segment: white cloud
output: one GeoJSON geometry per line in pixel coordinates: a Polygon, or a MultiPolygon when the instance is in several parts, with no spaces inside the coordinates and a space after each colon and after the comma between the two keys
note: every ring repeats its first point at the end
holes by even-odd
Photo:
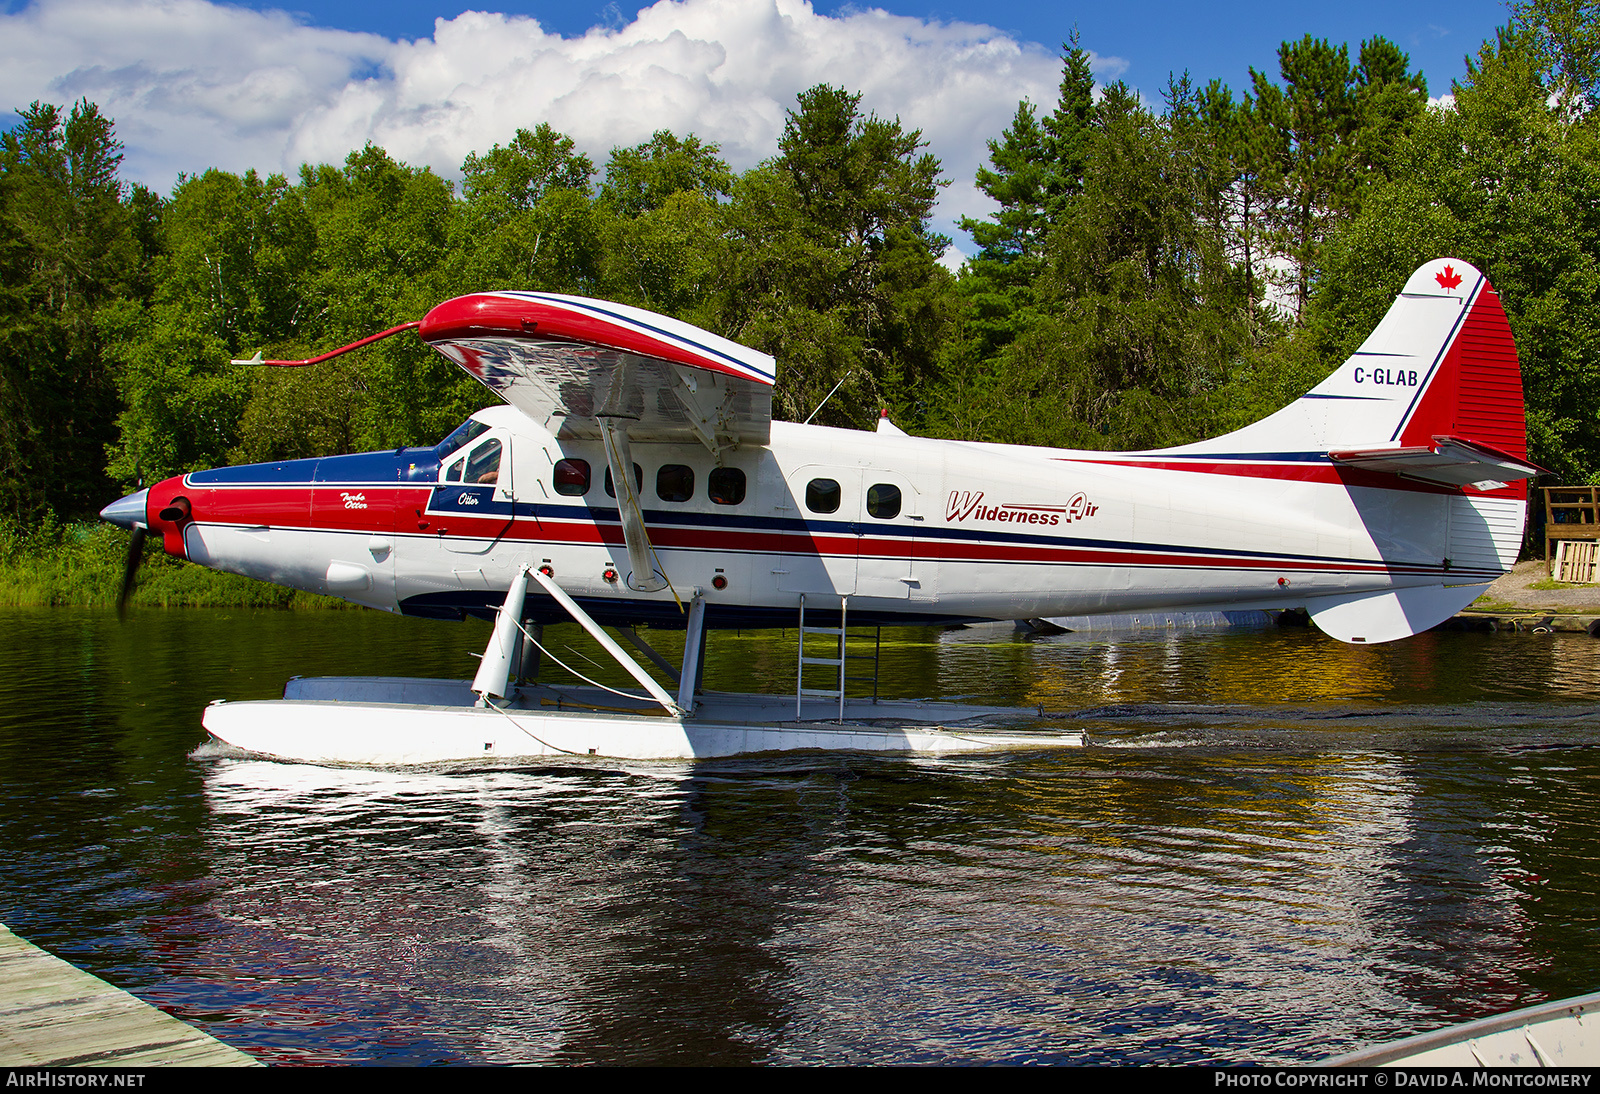
{"type": "MultiPolygon", "coordinates": [[[[666,0],[573,39],[547,34],[534,18],[471,11],[436,23],[433,37],[407,41],[307,26],[283,12],[262,13],[198,0],[37,0],[16,14],[0,15],[0,105],[91,99],[113,118],[127,147],[125,174],[165,192],[180,173],[215,168],[294,172],[302,162],[336,162],[370,140],[399,158],[455,178],[465,154],[508,141],[516,129],[545,121],[568,134],[601,165],[612,146],[637,143],[662,128],[715,141],[736,170],[774,155],[785,112],[805,87],[824,82],[863,92],[863,107],[920,129],[953,182],[940,204],[944,231],[960,215],[981,216],[993,208],[970,181],[1022,97],[1050,109],[1060,76],[1055,53],[976,24],[930,22],[867,8],[830,18],[816,14],[806,0],[666,0]]],[[[1096,75],[1113,77],[1127,66],[1117,58],[1095,58],[1096,75]]]]}

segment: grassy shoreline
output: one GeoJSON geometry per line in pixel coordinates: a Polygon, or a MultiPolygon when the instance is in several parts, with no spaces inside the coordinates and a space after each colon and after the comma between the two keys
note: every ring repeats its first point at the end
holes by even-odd
{"type": "MultiPolygon", "coordinates": [[[[0,607],[114,607],[119,592],[128,548],[128,532],[100,522],[63,524],[47,519],[30,527],[14,521],[0,522],[0,607]]],[[[348,608],[349,603],[220,572],[172,559],[163,552],[158,539],[149,539],[130,605],[142,607],[198,607],[306,609],[348,608]]]]}

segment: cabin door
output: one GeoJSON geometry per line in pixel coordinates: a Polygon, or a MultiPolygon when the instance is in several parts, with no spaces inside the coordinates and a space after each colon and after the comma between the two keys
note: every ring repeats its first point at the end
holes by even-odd
{"type": "Polygon", "coordinates": [[[798,518],[786,554],[774,557],[773,574],[779,591],[805,593],[809,598],[853,595],[856,591],[857,544],[856,516],[860,506],[861,470],[819,465],[806,465],[789,474],[786,510],[798,518]]]}
{"type": "Polygon", "coordinates": [[[916,544],[923,517],[919,494],[905,476],[879,469],[867,469],[863,475],[856,526],[858,555],[856,585],[856,595],[901,600],[912,598],[919,584],[915,569],[916,544]]]}

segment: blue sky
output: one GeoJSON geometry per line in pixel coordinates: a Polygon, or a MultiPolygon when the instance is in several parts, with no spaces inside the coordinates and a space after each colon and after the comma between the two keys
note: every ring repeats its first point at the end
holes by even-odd
{"type": "Polygon", "coordinates": [[[637,144],[659,128],[714,141],[737,171],[769,158],[797,92],[821,82],[860,91],[864,108],[918,129],[952,181],[940,200],[935,227],[963,244],[955,222],[993,210],[971,180],[1023,97],[1048,110],[1054,102],[1061,42],[1077,26],[1099,82],[1122,79],[1156,103],[1170,72],[1188,71],[1198,84],[1217,78],[1243,91],[1252,65],[1275,76],[1278,44],[1308,34],[1351,45],[1379,33],[1408,52],[1437,99],[1465,72],[1464,58],[1510,16],[1499,2],[1302,4],[1283,2],[1058,6],[1014,0],[896,0],[875,8],[799,0],[661,0],[649,8],[523,0],[469,13],[431,0],[345,0],[288,11],[261,0],[0,0],[0,110],[36,100],[64,104],[86,97],[113,118],[126,148],[124,176],[167,193],[180,176],[214,168],[295,174],[302,163],[337,162],[370,141],[403,161],[456,178],[464,156],[510,140],[517,130],[548,121],[602,165],[613,147],[637,144]]]}
{"type": "MultiPolygon", "coordinates": [[[[1460,0],[1452,3],[1288,2],[1187,3],[1157,0],[1141,4],[1064,4],[999,0],[926,3],[897,1],[873,4],[813,3],[820,15],[872,7],[929,20],[984,23],[1022,39],[1056,49],[1076,25],[1086,46],[1103,56],[1118,56],[1129,63],[1123,79],[1154,94],[1165,83],[1168,73],[1188,70],[1199,83],[1216,77],[1236,88],[1245,87],[1251,66],[1275,76],[1278,43],[1308,34],[1351,46],[1353,56],[1360,41],[1379,34],[1398,44],[1425,73],[1433,96],[1443,95],[1464,72],[1463,60],[1511,16],[1501,0],[1460,0]]],[[[317,25],[410,38],[431,36],[436,16],[453,17],[467,6],[431,0],[345,0],[307,5],[252,2],[241,5],[258,9],[282,7],[317,25]]],[[[615,26],[630,19],[641,5],[578,1],[470,5],[478,8],[534,17],[548,30],[573,38],[596,26],[615,26]]]]}

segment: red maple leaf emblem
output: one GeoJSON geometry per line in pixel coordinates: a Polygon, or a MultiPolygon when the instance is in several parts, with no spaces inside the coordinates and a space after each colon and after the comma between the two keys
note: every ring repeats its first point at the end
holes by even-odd
{"type": "Polygon", "coordinates": [[[1447,264],[1442,272],[1435,275],[1437,281],[1445,290],[1453,290],[1461,284],[1463,278],[1454,271],[1452,266],[1447,264]]]}

